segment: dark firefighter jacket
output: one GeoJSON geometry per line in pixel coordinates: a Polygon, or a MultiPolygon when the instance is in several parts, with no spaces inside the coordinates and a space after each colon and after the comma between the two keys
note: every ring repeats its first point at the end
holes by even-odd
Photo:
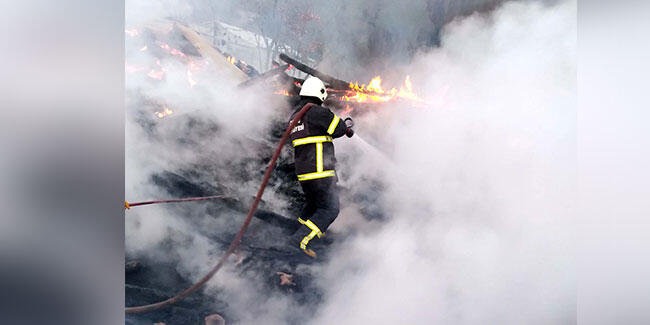
{"type": "Polygon", "coordinates": [[[291,117],[291,121],[305,104],[311,102],[316,104],[309,109],[291,131],[291,140],[294,151],[295,170],[299,181],[304,181],[329,177],[336,177],[335,170],[336,159],[332,139],[340,137],[345,134],[347,129],[343,120],[342,120],[328,109],[318,105],[318,101],[307,98],[303,98],[298,104],[295,111],[291,117]]]}

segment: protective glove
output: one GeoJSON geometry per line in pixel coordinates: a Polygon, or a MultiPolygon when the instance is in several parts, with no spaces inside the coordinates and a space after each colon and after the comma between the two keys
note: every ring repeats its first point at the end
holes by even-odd
{"type": "Polygon", "coordinates": [[[352,128],[354,125],[354,121],[349,117],[348,117],[344,119],[344,122],[347,128],[345,135],[350,138],[351,137],[354,135],[354,131],[352,128]]]}

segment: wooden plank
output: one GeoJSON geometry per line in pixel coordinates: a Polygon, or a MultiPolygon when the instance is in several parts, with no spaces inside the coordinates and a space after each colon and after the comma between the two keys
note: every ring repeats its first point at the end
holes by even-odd
{"type": "Polygon", "coordinates": [[[297,69],[306,73],[313,76],[317,77],[327,84],[332,88],[337,89],[349,89],[350,83],[346,81],[338,79],[321,72],[302,63],[290,57],[283,53],[279,54],[279,58],[288,63],[293,65],[297,69]]]}
{"type": "Polygon", "coordinates": [[[242,71],[232,64],[227,61],[225,56],[211,46],[210,42],[198,34],[197,32],[182,24],[176,22],[176,28],[178,28],[186,39],[190,42],[203,57],[210,60],[217,73],[223,75],[232,80],[234,84],[239,84],[249,79],[248,76],[242,71]]]}

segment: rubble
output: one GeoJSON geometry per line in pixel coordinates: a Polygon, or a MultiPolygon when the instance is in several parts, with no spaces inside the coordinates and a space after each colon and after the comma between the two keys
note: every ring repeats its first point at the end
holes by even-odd
{"type": "MultiPolygon", "coordinates": [[[[276,144],[286,126],[286,121],[270,121],[272,126],[265,142],[243,138],[241,145],[256,148],[269,154],[249,158],[245,161],[230,161],[228,166],[215,166],[213,160],[172,170],[162,170],[153,174],[149,180],[150,185],[171,198],[184,198],[227,194],[235,197],[229,200],[205,201],[200,203],[168,205],[164,208],[181,217],[200,234],[210,239],[217,251],[224,251],[236,233],[236,227],[205,227],[205,218],[225,224],[237,224],[248,209],[251,193],[241,193],[237,187],[224,184],[243,183],[253,180],[260,181],[259,176],[237,171],[236,166],[252,166],[262,171],[273,148],[269,144],[276,144]],[[215,168],[234,169],[228,180],[220,179],[218,173],[212,173],[215,168]]],[[[327,262],[329,257],[327,250],[338,234],[330,232],[324,242],[324,252],[316,261],[295,248],[291,249],[285,243],[287,229],[283,223],[263,222],[264,216],[279,215],[261,205],[235,256],[229,262],[241,276],[255,285],[260,295],[271,295],[278,292],[285,294],[297,305],[318,304],[321,298],[320,290],[304,265],[327,262]]],[[[193,284],[187,275],[178,271],[180,257],[174,255],[173,245],[186,239],[180,234],[154,248],[156,255],[169,257],[166,262],[148,256],[127,254],[125,266],[125,288],[126,306],[138,306],[168,299],[193,284]]],[[[176,47],[159,45],[149,47],[180,58],[199,57],[209,60],[218,73],[233,74],[232,80],[242,87],[274,80],[288,87],[286,100],[277,107],[288,117],[301,81],[284,73],[293,63],[281,65],[254,78],[249,78],[197,33],[181,23],[161,24],[152,32],[158,40],[172,38],[174,33],[187,43],[176,47]]],[[[237,323],[236,315],[225,297],[218,292],[207,294],[200,290],[169,307],[143,314],[127,314],[126,324],[151,324],[155,322],[170,324],[199,324],[208,322],[208,316],[237,323]]],[[[279,216],[289,220],[299,214],[304,201],[290,157],[282,155],[269,182],[278,196],[288,203],[288,216],[279,216]]],[[[210,138],[219,137],[219,127],[211,121],[199,120],[191,114],[175,114],[173,119],[164,118],[164,124],[197,136],[210,138]]],[[[157,132],[156,115],[136,119],[150,137],[164,136],[157,132]]],[[[339,87],[348,86],[348,82],[325,76],[329,82],[339,87]]],[[[293,315],[290,323],[303,323],[308,315],[293,315]]],[[[370,199],[365,206],[377,206],[378,197],[367,196],[360,199],[370,199]]],[[[297,67],[325,75],[295,60],[297,67]]],[[[376,209],[368,213],[367,218],[381,218],[376,209]]],[[[331,105],[335,109],[344,109],[344,105],[337,101],[331,105]]],[[[152,106],[164,107],[164,103],[152,101],[152,106]]],[[[187,142],[193,137],[172,140],[180,142],[187,142]]],[[[358,194],[342,192],[352,198],[357,198],[358,194]]]]}
{"type": "Polygon", "coordinates": [[[225,325],[226,323],[224,318],[217,314],[211,314],[213,315],[206,316],[205,319],[205,325],[225,325]]]}
{"type": "Polygon", "coordinates": [[[286,286],[286,285],[290,286],[294,286],[296,285],[292,280],[294,275],[283,272],[276,272],[277,275],[279,275],[280,281],[280,286],[286,286]]]}
{"type": "MultiPolygon", "coordinates": [[[[284,241],[286,234],[286,229],[254,218],[234,258],[228,261],[230,265],[235,267],[239,275],[255,285],[260,295],[271,295],[275,292],[282,292],[298,305],[313,303],[317,304],[320,300],[320,291],[309,272],[300,266],[326,262],[329,257],[327,252],[319,255],[319,259],[314,260],[296,249],[289,249],[284,241]]],[[[252,193],[238,193],[236,189],[225,186],[225,182],[210,172],[214,167],[212,161],[205,161],[206,167],[196,166],[192,169],[165,170],[151,175],[150,183],[171,198],[179,198],[220,194],[234,194],[239,199],[207,201],[188,204],[165,204],[165,208],[183,218],[201,234],[212,240],[211,244],[221,251],[225,250],[248,207],[248,202],[252,193]],[[205,228],[204,212],[209,219],[229,221],[235,226],[231,228],[205,228]],[[199,216],[196,212],[197,208],[202,212],[199,216]]],[[[149,257],[127,254],[127,262],[125,266],[125,287],[126,306],[135,306],[165,300],[191,285],[191,281],[177,271],[178,263],[156,261],[149,257]]],[[[155,321],[163,321],[169,324],[200,324],[206,315],[217,313],[230,322],[237,322],[226,298],[218,293],[207,294],[200,290],[169,307],[143,314],[126,315],[127,324],[150,324],[155,321]]],[[[304,201],[299,185],[295,178],[291,156],[282,156],[270,181],[277,194],[289,203],[287,218],[298,215],[304,201]]],[[[187,128],[188,132],[199,132],[207,138],[218,136],[218,128],[207,125],[197,129],[191,115],[184,115],[164,122],[175,124],[180,128],[187,128]]],[[[355,200],[368,201],[363,205],[379,207],[377,196],[360,196],[343,189],[342,197],[349,197],[355,200]]],[[[174,240],[183,241],[182,237],[162,244],[154,249],[156,255],[170,255],[173,250],[174,240]]],[[[231,162],[236,165],[249,164],[263,170],[266,162],[265,158],[249,157],[247,161],[231,162]]],[[[271,144],[277,141],[285,124],[280,123],[271,129],[268,136],[271,144]]],[[[242,183],[252,179],[259,181],[260,176],[243,173],[238,173],[229,176],[242,183]]],[[[380,214],[375,214],[379,209],[369,210],[368,219],[381,219],[380,214]]],[[[345,234],[328,233],[326,247],[337,237],[345,234]]],[[[262,205],[259,214],[277,214],[262,205]]],[[[295,315],[294,323],[301,323],[305,315],[295,315]]],[[[284,109],[288,116],[290,107],[288,102],[284,109]]],[[[271,154],[271,148],[263,149],[271,154]]],[[[171,261],[177,259],[171,254],[171,261]]]]}

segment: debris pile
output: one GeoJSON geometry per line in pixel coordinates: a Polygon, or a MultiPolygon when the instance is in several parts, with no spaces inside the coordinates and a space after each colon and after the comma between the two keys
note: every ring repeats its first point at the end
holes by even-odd
{"type": "MultiPolygon", "coordinates": [[[[151,66],[135,61],[126,63],[127,78],[145,78],[152,88],[167,78],[182,78],[186,80],[186,91],[200,91],[201,87],[210,87],[201,78],[207,74],[216,73],[227,75],[240,88],[264,83],[271,93],[279,94],[278,110],[283,110],[283,116],[289,116],[303,80],[289,75],[285,71],[295,69],[322,77],[329,85],[332,97],[325,103],[341,114],[347,114],[353,107],[359,109],[358,114],[363,114],[364,105],[379,105],[370,101],[349,100],[354,93],[373,96],[379,89],[374,86],[361,86],[329,76],[285,55],[279,55],[284,64],[276,63],[272,69],[263,73],[254,73],[243,63],[211,46],[200,34],[179,23],[151,25],[143,30],[126,30],[127,42],[136,42],[137,53],[155,53],[156,60],[151,66]],[[180,63],[185,66],[185,76],[172,76],[166,66],[180,63]]],[[[181,217],[199,233],[209,239],[217,252],[224,252],[234,237],[253,193],[243,193],[237,188],[225,184],[243,184],[253,180],[259,183],[259,175],[236,171],[223,180],[223,173],[215,173],[214,161],[205,161],[171,170],[162,170],[150,176],[149,183],[171,198],[182,198],[221,195],[228,196],[228,199],[188,204],[169,204],[164,207],[172,213],[181,217]],[[229,227],[206,227],[206,215],[214,224],[233,225],[229,227]]],[[[238,276],[248,280],[260,295],[271,296],[280,292],[298,306],[319,304],[321,294],[306,265],[328,262],[327,250],[315,261],[283,241],[286,236],[282,229],[254,219],[237,252],[230,260],[238,276]]],[[[180,233],[155,247],[155,255],[127,253],[125,267],[125,286],[126,306],[138,306],[165,300],[192,285],[191,277],[179,267],[180,256],[175,256],[173,245],[190,240],[180,233]],[[167,256],[164,262],[151,256],[167,256]]],[[[143,314],[127,314],[127,324],[149,324],[159,322],[167,324],[187,324],[218,323],[222,320],[237,322],[237,315],[227,298],[217,292],[200,290],[169,307],[143,314]]],[[[184,131],[188,138],[201,137],[207,139],[219,137],[220,127],[213,122],[203,120],[192,114],[182,114],[163,101],[139,94],[131,96],[141,102],[130,104],[150,108],[153,114],[136,119],[149,138],[165,137],[160,131],[162,125],[184,131]]],[[[282,155],[269,182],[283,201],[288,202],[288,219],[297,216],[303,204],[303,197],[294,173],[292,158],[282,155]]],[[[267,137],[268,142],[261,142],[251,139],[242,139],[240,145],[256,148],[269,154],[229,162],[229,171],[235,166],[251,166],[261,172],[286,126],[286,121],[270,121],[273,125],[267,137]]],[[[342,188],[342,197],[359,202],[366,206],[380,206],[377,196],[368,195],[371,190],[361,195],[342,188]]],[[[383,219],[378,209],[361,211],[368,219],[383,219]]],[[[295,314],[287,323],[304,323],[309,315],[295,314]]],[[[330,233],[328,243],[332,242],[331,238],[345,234],[330,233]]],[[[270,213],[262,203],[259,213],[270,213]]],[[[178,138],[169,141],[184,142],[188,139],[178,138]]]]}

